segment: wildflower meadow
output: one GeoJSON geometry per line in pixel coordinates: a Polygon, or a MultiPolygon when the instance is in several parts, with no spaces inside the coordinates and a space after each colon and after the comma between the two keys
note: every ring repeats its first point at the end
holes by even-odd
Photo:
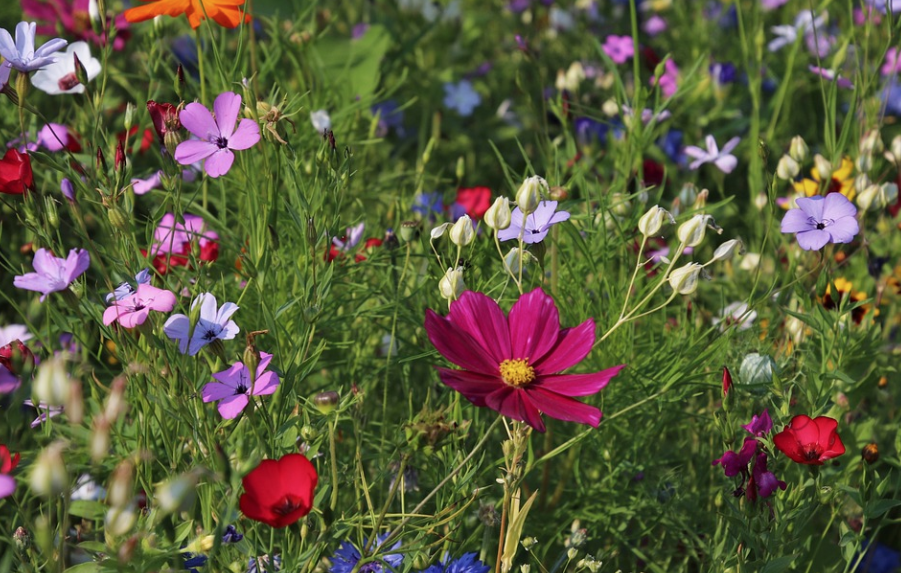
{"type": "Polygon", "coordinates": [[[901,568],[901,275],[901,0],[4,0],[0,8],[0,572],[389,573],[898,573],[901,568]]]}

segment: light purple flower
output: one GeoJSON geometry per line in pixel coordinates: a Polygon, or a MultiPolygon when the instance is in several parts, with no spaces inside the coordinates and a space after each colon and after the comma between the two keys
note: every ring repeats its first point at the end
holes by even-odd
{"type": "Polygon", "coordinates": [[[72,249],[66,259],[54,257],[47,249],[41,248],[35,253],[33,264],[35,272],[15,277],[13,285],[19,288],[43,293],[40,300],[44,301],[48,294],[64,290],[79,276],[85,272],[90,264],[90,258],[87,251],[79,249],[72,249]]]}
{"type": "Polygon", "coordinates": [[[24,342],[32,338],[33,334],[29,333],[26,326],[19,324],[11,324],[5,327],[0,327],[0,348],[1,348],[17,340],[24,342]]]}
{"type": "MultiPolygon", "coordinates": [[[[137,290],[127,281],[122,281],[115,289],[113,293],[109,293],[105,299],[106,303],[109,304],[119,301],[134,294],[137,290]]],[[[138,273],[135,277],[135,281],[137,285],[147,284],[149,285],[151,281],[151,276],[149,270],[145,268],[138,273]]]]}
{"type": "Polygon", "coordinates": [[[838,193],[831,193],[823,197],[803,197],[796,200],[798,208],[788,210],[781,223],[781,233],[796,233],[799,246],[805,250],[819,250],[828,243],[848,243],[859,233],[859,225],[856,219],[857,209],[845,196],[838,193]]]}
{"type": "Polygon", "coordinates": [[[787,0],[761,0],[761,6],[766,10],[772,10],[782,6],[789,1],[787,0]]]}
{"type": "Polygon", "coordinates": [[[881,69],[881,74],[884,76],[894,75],[901,72],[901,58],[899,58],[899,51],[897,47],[892,47],[887,51],[885,61],[881,69]]]}
{"type": "Polygon", "coordinates": [[[570,213],[564,211],[556,212],[557,201],[541,201],[535,211],[526,217],[524,228],[523,225],[523,214],[519,207],[515,208],[511,215],[511,223],[509,227],[497,233],[498,239],[504,241],[518,239],[522,236],[523,243],[533,244],[542,241],[547,235],[552,225],[566,221],[570,218],[570,213]]]}
{"type": "Polygon", "coordinates": [[[55,417],[64,412],[64,406],[51,406],[43,402],[35,405],[31,399],[23,401],[24,405],[29,406],[39,411],[39,415],[31,423],[31,427],[34,428],[50,418],[55,417]]]}
{"type": "Polygon", "coordinates": [[[481,95],[473,89],[472,83],[468,80],[461,80],[458,84],[446,83],[443,87],[445,94],[443,102],[447,108],[457,111],[461,116],[466,117],[472,114],[473,110],[481,103],[481,95]]]}
{"type": "Polygon", "coordinates": [[[137,178],[132,178],[131,181],[133,192],[137,195],[143,195],[157,188],[161,185],[161,178],[163,174],[163,170],[158,170],[145,179],[137,178]]]}
{"type": "Polygon", "coordinates": [[[809,68],[810,71],[820,76],[829,81],[835,81],[839,87],[846,89],[853,89],[854,87],[853,83],[848,79],[841,76],[840,75],[836,77],[835,71],[811,65],[809,68]]]}
{"type": "Polygon", "coordinates": [[[354,227],[348,227],[345,236],[341,238],[336,237],[332,238],[332,242],[335,247],[342,251],[347,252],[354,248],[361,240],[363,236],[366,223],[362,222],[354,227]]]}
{"type": "Polygon", "coordinates": [[[772,430],[773,424],[767,409],[764,409],[759,416],[754,414],[750,423],[741,427],[750,433],[757,437],[761,437],[768,433],[772,430]]]}
{"type": "Polygon", "coordinates": [[[190,319],[185,314],[176,314],[171,316],[164,325],[164,332],[170,339],[179,341],[179,349],[182,354],[196,355],[202,348],[215,340],[232,340],[241,329],[229,318],[240,308],[232,302],[225,302],[219,310],[215,296],[210,293],[202,293],[193,300],[191,307],[192,312],[199,304],[200,310],[198,323],[192,327],[190,319]]]}
{"type": "Polygon", "coordinates": [[[658,35],[663,32],[668,28],[668,24],[661,16],[654,14],[643,23],[642,26],[643,31],[652,37],[658,35]]]}
{"type": "Polygon", "coordinates": [[[37,144],[52,152],[57,152],[65,149],[69,142],[70,138],[67,127],[64,125],[53,123],[49,123],[40,129],[37,135],[37,144]]]}
{"type": "Polygon", "coordinates": [[[20,379],[4,366],[5,365],[0,364],[0,395],[11,393],[17,390],[20,386],[20,379]]]}
{"type": "Polygon", "coordinates": [[[607,56],[616,64],[623,64],[634,56],[634,48],[633,39],[629,36],[621,36],[611,35],[606,38],[602,47],[607,56]]]}
{"type": "Polygon", "coordinates": [[[203,402],[220,401],[217,407],[221,416],[225,419],[235,419],[248,404],[250,396],[274,394],[280,382],[278,375],[274,372],[265,371],[273,357],[270,353],[261,352],[255,380],[251,380],[250,371],[242,362],[235,363],[228,369],[212,375],[218,382],[207,383],[202,390],[202,396],[203,402]]]}
{"type": "Polygon", "coordinates": [[[154,287],[149,284],[140,284],[134,293],[116,301],[104,311],[103,318],[104,326],[117,321],[123,328],[133,328],[144,323],[152,310],[160,312],[170,312],[176,304],[176,297],[172,292],[154,287]]]}
{"type": "MultiPolygon", "coordinates": [[[[654,113],[653,109],[644,108],[641,113],[641,122],[646,125],[652,122],[659,123],[671,117],[671,112],[668,110],[663,110],[658,113],[654,113]]],[[[622,105],[621,110],[624,117],[633,117],[634,113],[631,107],[626,105],[622,105]]]]}
{"type": "Polygon", "coordinates": [[[208,243],[218,241],[219,237],[217,233],[206,230],[206,224],[202,217],[190,214],[184,214],[184,223],[176,222],[174,213],[165,213],[154,233],[154,240],[149,253],[151,257],[161,254],[170,253],[181,255],[185,250],[185,244],[198,238],[202,250],[208,243]]]}
{"type": "Polygon", "coordinates": [[[200,103],[189,103],[179,115],[180,124],[200,140],[187,140],[179,144],[175,152],[175,158],[181,165],[190,165],[204,159],[204,169],[209,176],[215,178],[227,173],[231,167],[234,160],[233,150],[245,150],[256,144],[260,138],[259,126],[252,119],[242,119],[236,128],[235,123],[241,110],[241,96],[232,92],[225,92],[216,97],[214,104],[215,119],[208,109],[200,103]]]}
{"type": "Polygon", "coordinates": [[[813,34],[815,29],[817,35],[825,33],[822,29],[825,23],[828,14],[824,11],[817,16],[810,10],[803,10],[796,15],[793,25],[781,25],[770,27],[776,37],[768,43],[768,51],[774,52],[779,50],[787,45],[792,44],[802,35],[813,34]]]}
{"type": "Polygon", "coordinates": [[[732,172],[737,165],[737,158],[730,153],[737,146],[740,141],[740,137],[735,137],[729,140],[724,146],[722,150],[719,150],[715,139],[712,135],[707,135],[705,140],[707,151],[696,146],[688,146],[684,149],[684,153],[696,159],[688,166],[693,170],[697,169],[703,164],[712,162],[722,171],[727,174],[732,172]]]}
{"type": "Polygon", "coordinates": [[[67,178],[63,178],[60,185],[61,192],[62,194],[70,204],[74,205],[76,201],[75,192],[74,186],[71,181],[67,178]]]}
{"type": "Polygon", "coordinates": [[[0,54],[6,60],[5,64],[21,72],[33,72],[53,63],[58,59],[52,56],[67,45],[67,40],[56,38],[49,41],[35,51],[35,43],[36,23],[21,22],[16,26],[15,35],[15,42],[7,30],[0,28],[0,54]]]}
{"type": "Polygon", "coordinates": [[[11,476],[6,474],[0,474],[0,499],[7,497],[15,492],[16,487],[16,483],[15,479],[11,476]]]}

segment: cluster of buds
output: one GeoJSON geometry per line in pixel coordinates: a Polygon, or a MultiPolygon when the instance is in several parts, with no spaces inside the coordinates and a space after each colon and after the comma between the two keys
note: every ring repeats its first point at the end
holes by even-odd
{"type": "Polygon", "coordinates": [[[874,155],[883,153],[884,147],[879,130],[877,129],[871,129],[864,134],[859,143],[859,153],[856,162],[856,166],[859,172],[864,173],[868,173],[872,168],[874,155]]]}
{"type": "MultiPolygon", "coordinates": [[[[776,175],[781,179],[789,181],[795,178],[800,171],[800,166],[807,158],[809,150],[807,145],[801,136],[795,136],[792,140],[790,146],[789,153],[782,156],[777,166],[776,175]]],[[[822,156],[816,155],[821,161],[817,162],[817,167],[820,171],[821,177],[825,178],[831,176],[832,170],[831,166],[822,156]],[[825,172],[822,168],[821,167],[825,168],[825,172]]]]}
{"type": "Polygon", "coordinates": [[[107,501],[110,507],[105,516],[105,526],[108,533],[115,536],[121,536],[129,532],[136,522],[138,509],[133,490],[133,481],[134,467],[131,460],[124,460],[118,464],[112,475],[107,494],[107,501]]]}

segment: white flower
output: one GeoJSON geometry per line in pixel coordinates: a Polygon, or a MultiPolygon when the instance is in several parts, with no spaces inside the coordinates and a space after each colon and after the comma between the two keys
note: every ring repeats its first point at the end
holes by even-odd
{"type": "Polygon", "coordinates": [[[24,342],[32,338],[32,334],[28,333],[26,326],[18,324],[12,324],[5,327],[0,327],[0,347],[3,347],[17,340],[24,342]]]}
{"type": "Polygon", "coordinates": [[[816,29],[820,33],[821,28],[825,23],[828,13],[823,10],[820,15],[814,18],[812,10],[804,10],[797,15],[793,25],[782,25],[770,27],[776,37],[768,43],[768,50],[772,52],[778,51],[785,46],[794,43],[800,35],[804,35],[816,29]]]}
{"type": "Polygon", "coordinates": [[[89,45],[85,42],[74,42],[67,47],[66,51],[57,55],[56,62],[36,72],[32,77],[31,81],[33,86],[51,95],[84,93],[86,87],[76,79],[75,56],[77,56],[83,67],[88,81],[92,80],[98,76],[101,70],[101,64],[99,60],[91,56],[89,45]]]}
{"type": "Polygon", "coordinates": [[[725,330],[729,326],[733,324],[737,324],[737,329],[743,331],[751,327],[758,314],[756,311],[749,311],[747,304],[742,302],[733,302],[725,307],[721,312],[719,317],[712,318],[712,323],[715,325],[719,324],[721,330],[725,330]]]}
{"type": "Polygon", "coordinates": [[[76,482],[75,487],[71,494],[71,500],[74,501],[82,500],[87,501],[98,501],[102,499],[106,496],[106,489],[94,481],[89,474],[82,474],[76,482]]]}
{"type": "Polygon", "coordinates": [[[310,118],[313,126],[316,131],[321,134],[330,129],[332,125],[329,113],[324,108],[310,113],[310,118]]]}

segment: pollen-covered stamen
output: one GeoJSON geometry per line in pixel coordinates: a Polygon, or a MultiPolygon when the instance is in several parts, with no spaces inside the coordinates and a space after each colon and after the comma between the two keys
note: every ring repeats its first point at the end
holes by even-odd
{"type": "Polygon", "coordinates": [[[520,359],[504,360],[499,366],[501,376],[506,384],[515,387],[525,386],[535,380],[535,371],[529,364],[527,359],[520,359]]]}

